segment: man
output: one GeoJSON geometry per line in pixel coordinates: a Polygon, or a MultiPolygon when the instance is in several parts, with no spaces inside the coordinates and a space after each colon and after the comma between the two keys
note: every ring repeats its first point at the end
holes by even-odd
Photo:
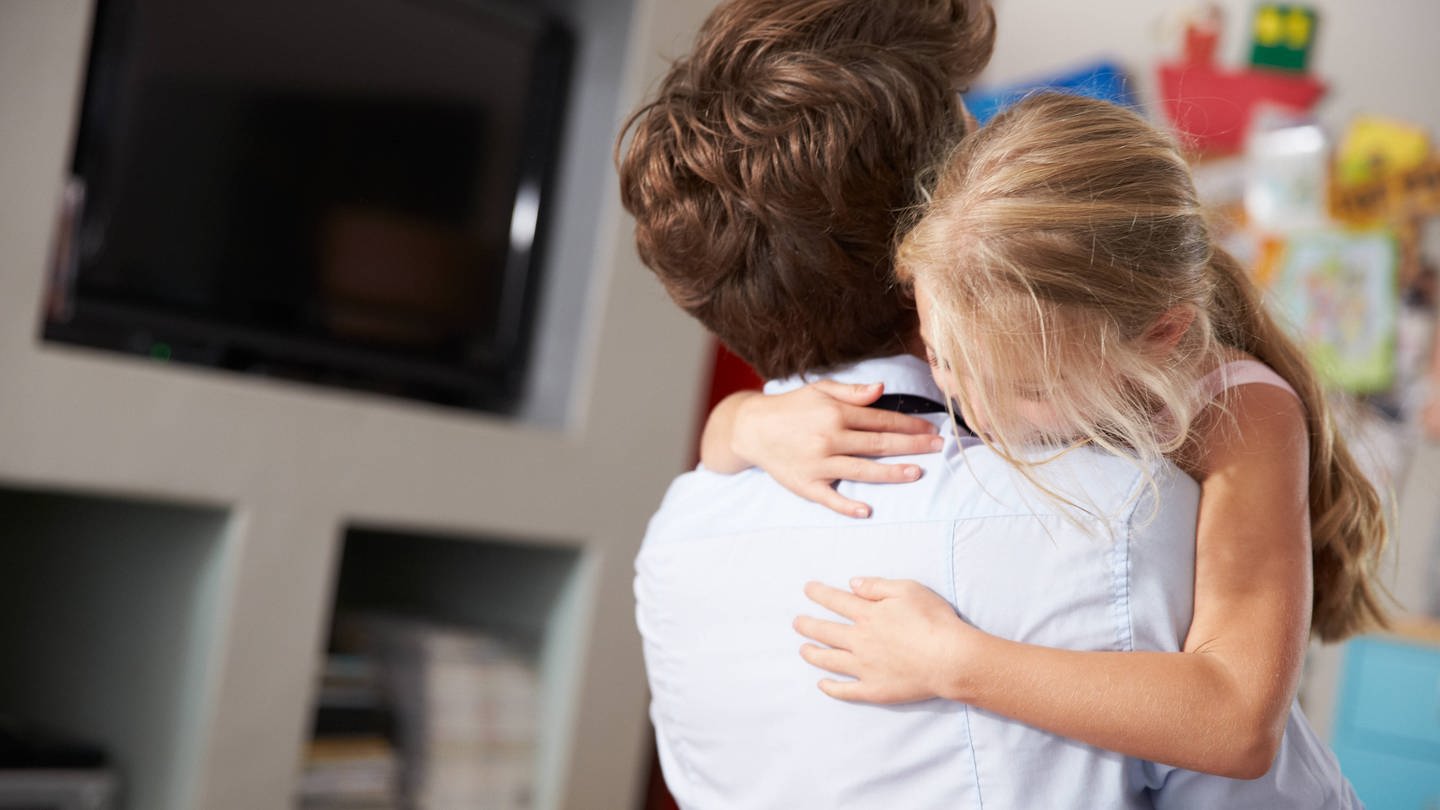
{"type": "MultiPolygon", "coordinates": [[[[858,522],[799,499],[756,469],[725,477],[702,469],[677,479],[652,522],[637,562],[636,596],[662,767],[672,792],[684,808],[995,808],[1267,806],[1279,782],[1244,783],[1172,771],[1064,739],[957,703],[938,701],[884,707],[832,701],[815,687],[822,674],[801,660],[791,618],[816,610],[801,591],[807,580],[841,585],[858,574],[917,580],[948,599],[962,616],[986,631],[1017,640],[1080,650],[1178,649],[1190,621],[1197,487],[1185,476],[1160,470],[1156,491],[1145,490],[1141,471],[1121,460],[1080,451],[1048,467],[1057,486],[1104,518],[1085,531],[974,439],[949,434],[941,453],[896,459],[925,469],[919,482],[898,486],[841,484],[844,493],[874,506],[870,519],[858,522]],[[1255,785],[1239,805],[1230,785],[1255,785]]],[[[993,42],[993,15],[979,0],[730,0],[711,14],[690,56],[674,65],[653,101],[632,117],[621,173],[622,198],[637,221],[638,250],[672,297],[768,379],[770,394],[794,389],[820,374],[850,384],[880,382],[912,404],[942,398],[914,350],[916,321],[911,305],[891,280],[889,257],[899,219],[918,199],[914,178],[964,130],[958,92],[986,64],[993,42]]]]}

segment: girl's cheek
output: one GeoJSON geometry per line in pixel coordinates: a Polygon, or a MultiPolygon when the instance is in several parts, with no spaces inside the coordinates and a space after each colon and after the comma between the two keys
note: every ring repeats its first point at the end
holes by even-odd
{"type": "Polygon", "coordinates": [[[992,426],[988,414],[981,408],[975,406],[968,398],[958,396],[957,401],[961,403],[962,416],[966,424],[977,433],[990,433],[992,426]]]}
{"type": "Polygon", "coordinates": [[[932,378],[937,386],[947,399],[955,400],[959,399],[958,393],[960,389],[954,378],[953,372],[944,369],[936,364],[931,364],[931,371],[932,378]]]}

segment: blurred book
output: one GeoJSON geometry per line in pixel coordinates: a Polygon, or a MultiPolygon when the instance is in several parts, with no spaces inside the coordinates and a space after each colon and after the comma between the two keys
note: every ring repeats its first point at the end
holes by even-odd
{"type": "Polygon", "coordinates": [[[102,769],[35,768],[19,770],[0,769],[0,810],[110,810],[115,807],[115,800],[118,790],[118,779],[113,772],[102,769]]]}
{"type": "Polygon", "coordinates": [[[309,745],[300,787],[301,810],[400,810],[399,793],[399,762],[391,742],[381,737],[356,735],[315,738],[309,745]]]}
{"type": "Polygon", "coordinates": [[[374,658],[362,655],[332,654],[326,657],[321,671],[313,738],[307,748],[299,793],[301,810],[400,810],[400,762],[390,738],[393,731],[393,716],[385,690],[380,665],[374,658]]]}
{"type": "Polygon", "coordinates": [[[370,655],[332,653],[327,656],[321,673],[313,735],[317,737],[340,735],[364,735],[392,738],[394,729],[394,720],[379,661],[370,655]]]}
{"type": "Polygon", "coordinates": [[[476,808],[491,810],[524,810],[532,805],[538,710],[538,675],[532,656],[524,648],[476,629],[416,620],[386,617],[368,619],[365,628],[378,650],[395,718],[397,748],[402,754],[405,794],[415,810],[454,810],[476,808]]]}
{"type": "Polygon", "coordinates": [[[315,741],[308,756],[303,810],[370,808],[373,804],[337,804],[333,801],[378,801],[398,796],[396,806],[408,810],[524,810],[532,806],[540,687],[533,641],[518,633],[498,634],[479,629],[390,614],[345,614],[337,624],[337,642],[347,653],[332,653],[325,663],[315,719],[315,741]]]}

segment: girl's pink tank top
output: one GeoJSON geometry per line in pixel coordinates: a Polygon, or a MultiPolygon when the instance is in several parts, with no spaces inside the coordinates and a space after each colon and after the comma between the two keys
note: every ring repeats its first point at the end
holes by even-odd
{"type": "Polygon", "coordinates": [[[1280,388],[1299,398],[1293,387],[1275,371],[1262,363],[1252,360],[1238,360],[1224,364],[1199,380],[1197,384],[1197,394],[1203,402],[1210,402],[1217,398],[1225,391],[1242,385],[1254,383],[1265,384],[1280,388]]]}
{"type": "MultiPolygon", "coordinates": [[[[1290,384],[1274,370],[1260,362],[1252,360],[1239,360],[1225,363],[1196,382],[1195,393],[1197,400],[1196,404],[1201,408],[1220,397],[1225,391],[1242,385],[1254,383],[1270,385],[1284,390],[1299,399],[1298,395],[1290,384]]],[[[1157,413],[1157,423],[1173,430],[1173,414],[1166,406],[1157,413]]]]}

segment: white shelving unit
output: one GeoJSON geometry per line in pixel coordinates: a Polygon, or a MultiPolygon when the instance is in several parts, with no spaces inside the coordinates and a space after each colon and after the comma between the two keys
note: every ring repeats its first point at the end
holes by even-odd
{"type": "Polygon", "coordinates": [[[618,124],[691,37],[711,4],[702,0],[555,0],[576,24],[580,46],[556,215],[531,396],[520,418],[514,420],[41,343],[38,315],[54,220],[76,124],[90,16],[89,0],[0,3],[0,582],[0,707],[108,744],[126,773],[126,810],[261,810],[290,807],[312,710],[314,674],[324,650],[346,537],[384,560],[416,558],[435,611],[496,620],[532,620],[545,631],[537,808],[624,810],[637,806],[648,754],[644,680],[631,598],[632,558],[667,481],[688,462],[705,354],[702,331],[672,305],[633,253],[629,221],[617,202],[609,151],[618,124]],[[446,555],[462,547],[463,564],[448,565],[446,555]]]}

